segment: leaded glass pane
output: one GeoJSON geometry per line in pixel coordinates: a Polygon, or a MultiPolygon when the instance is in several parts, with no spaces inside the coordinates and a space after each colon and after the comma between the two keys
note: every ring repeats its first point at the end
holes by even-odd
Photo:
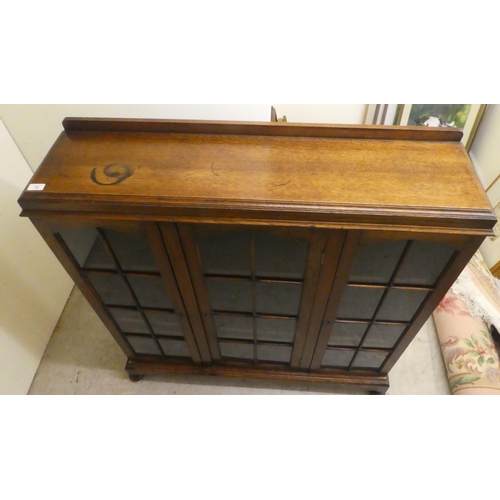
{"type": "Polygon", "coordinates": [[[422,241],[418,240],[413,242],[409,252],[395,280],[395,284],[433,286],[436,282],[453,255],[454,249],[450,246],[434,242],[422,241]]]}
{"type": "Polygon", "coordinates": [[[404,325],[373,325],[363,343],[363,347],[372,348],[381,348],[390,349],[394,348],[399,339],[407,327],[404,325]]]}
{"type": "Polygon", "coordinates": [[[328,345],[333,346],[344,346],[357,347],[367,329],[368,324],[364,323],[348,323],[336,322],[331,333],[328,345]]]}
{"type": "Polygon", "coordinates": [[[388,353],[380,351],[360,351],[357,356],[355,360],[352,365],[352,369],[369,369],[376,370],[380,369],[387,357],[388,353]]]}
{"type": "Polygon", "coordinates": [[[390,289],[377,316],[377,320],[382,321],[392,321],[407,322],[411,321],[413,317],[420,307],[426,298],[429,292],[420,290],[390,289]]]}
{"type": "Polygon", "coordinates": [[[385,290],[376,288],[368,288],[349,286],[345,289],[338,312],[337,318],[348,319],[371,320],[373,316],[385,290]]]}
{"type": "Polygon", "coordinates": [[[105,236],[122,268],[124,271],[147,272],[159,272],[148,242],[147,236],[139,233],[135,233],[121,232],[108,229],[104,229],[105,236]]]}
{"type": "Polygon", "coordinates": [[[263,314],[290,315],[294,316],[298,315],[302,288],[302,286],[297,284],[269,283],[259,281],[256,285],[256,306],[257,312],[263,314]]]}
{"type": "Polygon", "coordinates": [[[249,317],[230,316],[222,315],[215,315],[214,318],[218,337],[221,338],[236,339],[253,340],[253,318],[249,317]]]}
{"type": "Polygon", "coordinates": [[[250,344],[234,343],[224,342],[220,342],[220,347],[222,356],[229,358],[239,359],[254,360],[254,345],[250,344]]]}
{"type": "Polygon", "coordinates": [[[257,318],[257,337],[259,341],[284,342],[293,343],[295,335],[296,325],[296,320],[281,319],[257,318]]]}
{"type": "Polygon", "coordinates": [[[110,312],[117,323],[122,332],[127,333],[150,333],[147,325],[139,311],[135,310],[120,309],[110,308],[110,312]]]}
{"type": "Polygon", "coordinates": [[[308,242],[289,236],[257,231],[255,233],[255,248],[256,276],[263,277],[293,279],[302,280],[304,276],[306,266],[308,249],[308,242]]]}
{"type": "Polygon", "coordinates": [[[186,341],[166,339],[159,338],[159,343],[166,356],[177,357],[191,357],[186,341]]]}
{"type": "Polygon", "coordinates": [[[406,245],[407,241],[385,241],[387,242],[373,243],[362,245],[358,248],[354,262],[352,266],[349,282],[355,283],[378,284],[388,284],[392,276],[406,245]]]}
{"type": "Polygon", "coordinates": [[[127,339],[137,354],[150,355],[161,356],[161,353],[153,339],[151,337],[143,336],[128,336],[127,339]]]}
{"type": "Polygon", "coordinates": [[[285,346],[263,345],[258,345],[257,352],[258,360],[266,362],[289,363],[291,359],[292,350],[292,346],[285,346]]]}
{"type": "Polygon", "coordinates": [[[97,273],[87,272],[87,276],[90,282],[102,300],[106,305],[133,306],[135,305],[133,297],[123,279],[118,274],[106,273],[97,273]]]}
{"type": "Polygon", "coordinates": [[[327,349],[323,359],[322,366],[326,367],[339,368],[347,368],[351,362],[355,353],[355,350],[345,350],[331,349],[327,349]]]}
{"type": "Polygon", "coordinates": [[[128,275],[126,276],[141,306],[144,307],[166,309],[173,309],[173,305],[169,294],[166,289],[162,278],[158,277],[148,277],[128,275]]]}
{"type": "Polygon", "coordinates": [[[251,268],[251,256],[252,234],[252,230],[230,230],[214,233],[216,234],[198,234],[196,237],[205,274],[226,275],[244,276],[249,277],[252,275],[251,268]]]}
{"type": "Polygon", "coordinates": [[[156,335],[163,335],[168,336],[183,337],[183,332],[177,316],[175,314],[153,311],[145,311],[145,314],[153,330],[156,335]]]}
{"type": "Polygon", "coordinates": [[[252,281],[247,281],[216,279],[208,279],[207,282],[212,308],[214,311],[245,312],[250,313],[253,311],[252,298],[252,281]]]}

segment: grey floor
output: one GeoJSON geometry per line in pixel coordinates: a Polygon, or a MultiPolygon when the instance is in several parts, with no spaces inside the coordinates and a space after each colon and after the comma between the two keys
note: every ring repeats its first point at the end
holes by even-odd
{"type": "MultiPolygon", "coordinates": [[[[324,384],[275,382],[208,377],[164,375],[148,375],[140,383],[131,383],[124,369],[127,359],[79,291],[75,287],[48,345],[28,394],[37,395],[66,395],[75,394],[86,395],[155,394],[218,395],[275,395],[334,394],[339,392],[334,387],[324,384]]],[[[389,375],[391,386],[387,394],[394,395],[448,395],[450,391],[433,322],[431,318],[422,329],[389,375]]]]}

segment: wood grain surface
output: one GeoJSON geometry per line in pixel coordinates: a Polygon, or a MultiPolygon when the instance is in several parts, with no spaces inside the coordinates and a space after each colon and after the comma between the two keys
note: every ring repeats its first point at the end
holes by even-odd
{"type": "MultiPolygon", "coordinates": [[[[307,222],[355,222],[366,216],[382,217],[381,223],[387,224],[386,216],[394,217],[394,224],[431,226],[439,217],[452,221],[444,225],[490,229],[494,220],[489,203],[473,169],[471,162],[456,133],[434,130],[430,136],[427,128],[413,130],[411,140],[405,127],[309,127],[310,138],[293,135],[305,129],[303,125],[254,124],[263,135],[238,135],[227,131],[244,130],[252,125],[204,122],[160,122],[170,130],[194,130],[198,133],[88,131],[93,121],[77,121],[84,130],[72,130],[77,126],[69,120],[68,130],[62,133],[34,176],[32,183],[45,184],[44,191],[25,191],[19,201],[25,210],[58,210],[65,203],[71,211],[107,212],[112,204],[126,203],[135,206],[138,214],[166,213],[179,217],[197,217],[193,210],[203,210],[206,216],[215,218],[250,218],[257,212],[267,211],[283,214],[282,218],[307,222]],[[314,137],[315,131],[323,135],[328,132],[331,137],[314,137]],[[384,140],[371,139],[375,134],[383,134],[384,140]],[[409,216],[411,221],[396,220],[409,216]]],[[[113,120],[96,123],[113,130],[113,120]]],[[[118,122],[127,130],[139,123],[118,122]]]]}

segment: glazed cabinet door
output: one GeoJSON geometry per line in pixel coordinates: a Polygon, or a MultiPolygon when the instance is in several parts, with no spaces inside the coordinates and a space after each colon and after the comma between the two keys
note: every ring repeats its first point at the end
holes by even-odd
{"type": "Polygon", "coordinates": [[[157,224],[128,222],[116,223],[95,221],[81,222],[59,220],[54,223],[40,222],[36,224],[39,230],[122,348],[127,356],[134,359],[151,358],[166,360],[190,360],[198,363],[202,361],[172,270],[157,224]]]}
{"type": "MultiPolygon", "coordinates": [[[[298,368],[302,353],[308,342],[308,329],[324,262],[323,256],[328,244],[336,249],[336,254],[340,254],[344,232],[340,231],[333,233],[303,228],[298,228],[189,224],[168,225],[164,223],[162,230],[170,255],[174,252],[170,247],[175,239],[182,246],[195,300],[199,308],[201,321],[209,342],[212,359],[218,363],[251,365],[264,368],[272,366],[298,368]]],[[[178,275],[178,281],[184,280],[178,275]]]]}
{"type": "Polygon", "coordinates": [[[310,370],[338,370],[350,373],[363,372],[386,374],[418,332],[470,258],[478,243],[461,236],[449,236],[368,232],[350,232],[347,237],[320,332],[316,349],[310,361],[310,370]]]}

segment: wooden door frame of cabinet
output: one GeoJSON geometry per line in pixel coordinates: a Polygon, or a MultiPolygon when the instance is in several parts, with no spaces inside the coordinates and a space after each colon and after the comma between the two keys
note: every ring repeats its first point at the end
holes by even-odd
{"type": "Polygon", "coordinates": [[[403,335],[400,341],[395,347],[382,366],[380,370],[381,374],[388,374],[398,360],[424,325],[431,317],[433,312],[438,306],[441,301],[478,249],[484,238],[480,236],[471,236],[455,254],[437,281],[437,285],[434,291],[430,293],[428,298],[419,309],[412,320],[411,325],[407,332],[403,335]]]}
{"type": "Polygon", "coordinates": [[[221,354],[218,342],[215,323],[213,317],[208,291],[205,284],[201,259],[197,245],[189,224],[185,224],[179,223],[177,227],[182,248],[185,256],[186,264],[188,268],[194,291],[199,307],[202,321],[214,363],[220,363],[221,359],[221,354]]]}
{"type": "Polygon", "coordinates": [[[200,354],[194,333],[192,329],[186,309],[179,290],[172,265],[166,249],[164,243],[159,227],[156,223],[147,223],[146,227],[151,248],[165,285],[170,294],[174,306],[174,310],[178,318],[184,333],[185,339],[193,360],[196,364],[202,363],[202,359],[200,354]]]}
{"type": "Polygon", "coordinates": [[[328,234],[322,257],[322,264],[316,286],[314,292],[314,298],[311,304],[311,310],[307,327],[306,338],[303,348],[300,352],[300,356],[298,359],[298,352],[293,360],[292,365],[303,370],[309,370],[312,357],[316,349],[318,334],[327,303],[338,267],[347,234],[347,231],[338,231],[330,231],[328,234]]]}
{"type": "MultiPolygon", "coordinates": [[[[299,369],[299,364],[305,344],[308,340],[307,334],[319,279],[322,268],[322,257],[327,252],[326,248],[329,232],[332,245],[331,251],[335,253],[335,248],[342,245],[338,236],[332,237],[330,232],[324,230],[309,228],[307,239],[309,248],[306,263],[303,285],[291,358],[290,368],[299,369]]],[[[213,360],[220,362],[221,358],[216,329],[210,299],[206,285],[201,257],[193,232],[193,224],[179,223],[177,227],[184,252],[191,279],[212,353],[213,358],[215,352],[218,357],[213,360]]],[[[286,230],[293,233],[294,227],[285,226],[286,230]]],[[[249,228],[257,227],[264,228],[268,226],[245,226],[249,228]]],[[[302,231],[306,228],[295,228],[302,231]]],[[[237,224],[232,227],[239,227],[237,224]]]]}
{"type": "Polygon", "coordinates": [[[337,259],[337,264],[335,268],[335,272],[324,307],[323,313],[318,319],[318,323],[316,338],[315,349],[311,355],[303,360],[303,367],[307,366],[312,371],[319,370],[326,351],[331,332],[349,277],[351,270],[362,236],[362,231],[347,231],[341,253],[337,259]]]}
{"type": "Polygon", "coordinates": [[[203,363],[211,363],[213,359],[212,356],[216,357],[216,352],[211,353],[195,292],[191,279],[177,228],[174,223],[160,223],[160,229],[163,241],[171,262],[175,277],[183,299],[201,357],[203,363]]]}
{"type": "MultiPolygon", "coordinates": [[[[328,244],[337,239],[332,237],[332,233],[324,230],[315,229],[310,240],[310,248],[308,254],[304,281],[299,311],[293,350],[292,351],[290,366],[295,369],[300,369],[300,362],[304,355],[304,350],[312,347],[313,341],[309,334],[310,324],[314,314],[314,304],[318,294],[318,288],[321,284],[321,280],[325,271],[325,256],[330,248],[328,244]]],[[[326,258],[327,264],[330,259],[326,258]]]]}
{"type": "Polygon", "coordinates": [[[43,219],[32,216],[31,221],[42,237],[58,259],[66,271],[102,321],[124,353],[130,359],[135,357],[135,352],[130,344],[122,334],[118,326],[112,318],[99,296],[95,293],[93,288],[84,276],[80,272],[79,265],[66,247],[63,242],[59,240],[43,219]]]}

